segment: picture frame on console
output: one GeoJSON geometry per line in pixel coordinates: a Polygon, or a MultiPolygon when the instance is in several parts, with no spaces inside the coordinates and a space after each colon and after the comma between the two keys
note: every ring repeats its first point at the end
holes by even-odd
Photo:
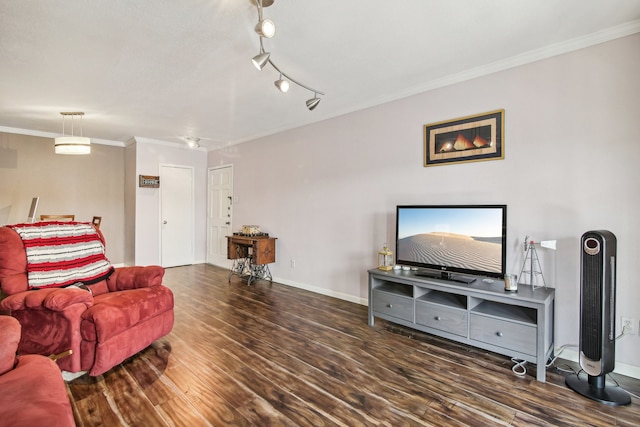
{"type": "Polygon", "coordinates": [[[424,167],[456,163],[504,159],[504,110],[501,109],[480,114],[424,125],[424,167]]]}

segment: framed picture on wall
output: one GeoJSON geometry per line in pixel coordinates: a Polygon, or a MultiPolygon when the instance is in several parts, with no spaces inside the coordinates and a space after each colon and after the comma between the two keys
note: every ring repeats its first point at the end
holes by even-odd
{"type": "Polygon", "coordinates": [[[476,115],[424,125],[424,166],[433,166],[454,163],[504,159],[504,110],[497,110],[476,115]]]}

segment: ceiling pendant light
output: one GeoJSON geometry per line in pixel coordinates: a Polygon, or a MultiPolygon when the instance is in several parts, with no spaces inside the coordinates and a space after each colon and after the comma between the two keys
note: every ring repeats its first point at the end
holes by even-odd
{"type": "Polygon", "coordinates": [[[56,154],[73,155],[85,155],[91,153],[90,139],[82,136],[82,117],[84,116],[84,112],[62,112],[60,113],[63,117],[63,136],[55,138],[54,143],[54,150],[56,154]],[[80,116],[81,123],[80,124],[80,136],[74,136],[74,116],[80,116]],[[65,120],[67,116],[71,116],[71,136],[65,136],[65,120]]]}
{"type": "Polygon", "coordinates": [[[193,149],[198,148],[200,147],[200,143],[201,139],[202,138],[189,136],[185,138],[185,139],[189,148],[193,149]]]}
{"type": "Polygon", "coordinates": [[[322,99],[317,97],[317,93],[315,93],[314,96],[314,98],[312,98],[306,101],[306,105],[307,107],[310,111],[314,110],[321,100],[322,99]]]}
{"type": "Polygon", "coordinates": [[[286,93],[289,89],[290,85],[288,81],[282,78],[282,74],[280,74],[280,78],[274,82],[275,85],[281,92],[286,93]]]}
{"type": "Polygon", "coordinates": [[[324,93],[303,84],[288,75],[277,67],[270,58],[270,53],[265,51],[263,44],[263,38],[272,38],[275,34],[275,24],[270,19],[263,19],[263,7],[267,7],[273,4],[274,0],[249,0],[257,7],[258,13],[258,23],[255,28],[256,33],[259,35],[260,53],[252,58],[252,62],[257,69],[261,70],[269,63],[274,69],[280,73],[280,78],[273,83],[281,92],[286,93],[289,89],[291,82],[314,93],[314,97],[306,101],[307,109],[314,110],[321,100],[318,95],[324,95],[324,93]]]}

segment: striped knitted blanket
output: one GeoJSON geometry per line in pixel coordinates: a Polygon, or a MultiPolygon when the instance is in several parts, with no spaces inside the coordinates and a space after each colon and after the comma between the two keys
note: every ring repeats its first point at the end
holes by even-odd
{"type": "Polygon", "coordinates": [[[86,284],[95,283],[106,278],[113,272],[113,268],[105,255],[105,248],[95,228],[87,223],[51,221],[28,224],[9,225],[21,236],[26,251],[28,280],[30,289],[39,288],[62,287],[79,282],[86,284]]]}

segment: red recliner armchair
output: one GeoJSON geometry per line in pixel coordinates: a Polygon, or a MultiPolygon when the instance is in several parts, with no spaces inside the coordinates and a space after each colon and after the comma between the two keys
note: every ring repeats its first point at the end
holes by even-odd
{"type": "MultiPolygon", "coordinates": [[[[49,355],[72,351],[71,356],[60,358],[57,362],[62,370],[73,372],[88,371],[93,377],[102,374],[170,332],[174,323],[173,294],[170,289],[162,284],[164,269],[159,266],[110,268],[108,277],[87,285],[84,289],[64,287],[43,287],[36,289],[32,284],[38,278],[28,273],[26,241],[10,226],[0,227],[0,287],[5,296],[0,302],[0,310],[6,310],[22,324],[22,336],[18,349],[18,353],[49,355]]],[[[99,230],[95,230],[103,247],[105,239],[99,230]]],[[[72,226],[80,223],[57,223],[72,226]]],[[[53,223],[31,224],[46,226],[53,223]]]]}

